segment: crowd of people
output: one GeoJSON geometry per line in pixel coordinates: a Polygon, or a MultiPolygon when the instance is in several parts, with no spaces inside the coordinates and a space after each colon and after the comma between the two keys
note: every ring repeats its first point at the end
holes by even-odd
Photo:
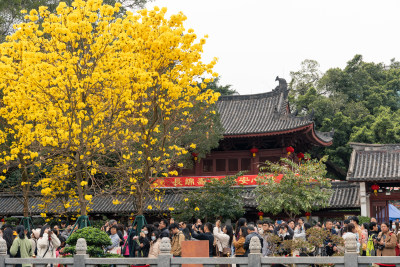
{"type": "MultiPolygon", "coordinates": [[[[253,236],[259,238],[262,248],[263,256],[292,255],[296,253],[287,248],[279,247],[287,240],[298,240],[307,241],[310,237],[310,229],[324,229],[328,234],[319,247],[313,250],[304,250],[300,249],[296,252],[298,256],[331,256],[343,249],[343,245],[336,242],[334,237],[342,237],[344,241],[353,240],[357,245],[357,252],[364,256],[398,256],[400,252],[398,240],[400,240],[400,230],[399,221],[378,224],[375,218],[371,218],[371,222],[359,224],[359,218],[355,216],[341,222],[326,220],[323,224],[317,223],[312,226],[303,219],[284,221],[278,220],[274,222],[266,221],[249,222],[244,218],[240,218],[233,226],[229,224],[223,225],[221,221],[216,221],[214,225],[210,222],[204,223],[199,219],[193,224],[184,221],[176,222],[173,218],[169,220],[163,219],[159,222],[143,226],[139,233],[136,225],[129,227],[119,223],[115,220],[108,221],[101,229],[109,235],[112,245],[103,248],[106,253],[119,254],[125,257],[143,257],[156,258],[160,253],[161,238],[166,237],[171,238],[171,254],[175,257],[182,257],[182,241],[195,240],[205,240],[209,242],[209,248],[208,253],[210,257],[247,257],[250,252],[250,242],[253,236]]],[[[64,221],[59,225],[51,226],[47,225],[33,229],[30,234],[21,224],[14,228],[7,224],[2,226],[0,234],[7,244],[7,253],[13,257],[27,258],[31,257],[46,258],[56,258],[63,254],[67,239],[71,232],[72,227],[64,221]]]]}
{"type": "Polygon", "coordinates": [[[300,240],[307,241],[310,235],[309,229],[316,228],[325,230],[328,234],[319,247],[312,250],[299,250],[295,252],[300,256],[331,256],[344,250],[343,244],[335,243],[335,236],[343,238],[344,242],[353,239],[357,245],[357,252],[364,256],[398,256],[400,252],[398,241],[400,237],[400,229],[398,220],[394,222],[378,224],[375,218],[371,218],[371,222],[359,224],[359,218],[355,216],[341,222],[326,220],[323,224],[317,223],[312,226],[303,219],[284,221],[278,220],[273,223],[266,221],[249,222],[244,218],[240,218],[234,226],[228,224],[224,225],[218,220],[214,225],[209,222],[203,224],[199,218],[193,225],[183,221],[177,223],[172,217],[169,221],[165,219],[153,224],[145,225],[139,233],[136,228],[130,229],[112,219],[102,229],[108,232],[114,244],[107,248],[110,253],[120,253],[126,257],[157,257],[160,252],[159,246],[163,237],[169,237],[171,241],[171,254],[176,257],[180,257],[182,253],[182,241],[195,240],[205,240],[209,242],[209,256],[238,257],[246,257],[249,253],[250,239],[255,236],[261,241],[263,256],[286,255],[295,255],[294,251],[280,247],[284,240],[300,240]]]}
{"type": "MultiPolygon", "coordinates": [[[[67,239],[71,230],[71,226],[67,226],[67,224],[64,220],[60,225],[54,225],[51,229],[50,225],[39,226],[29,232],[24,226],[20,225],[15,227],[8,224],[1,226],[0,235],[6,242],[7,248],[7,254],[12,257],[23,258],[56,258],[61,255],[66,244],[67,239]]],[[[32,266],[28,264],[22,266],[32,266]]]]}

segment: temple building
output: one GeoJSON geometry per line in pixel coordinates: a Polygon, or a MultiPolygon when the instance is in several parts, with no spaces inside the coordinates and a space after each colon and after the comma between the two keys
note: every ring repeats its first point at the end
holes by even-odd
{"type": "Polygon", "coordinates": [[[353,150],[347,175],[347,181],[359,186],[360,198],[361,216],[376,217],[379,222],[388,221],[391,217],[390,207],[400,208],[400,144],[373,144],[349,143],[353,150]]]}
{"type": "Polygon", "coordinates": [[[246,171],[250,174],[258,174],[258,165],[266,161],[276,161],[287,154],[285,148],[291,146],[295,148],[297,152],[306,152],[313,146],[328,146],[332,144],[333,132],[317,132],[311,116],[299,117],[291,113],[288,101],[288,95],[289,91],[285,80],[278,78],[280,84],[270,92],[260,94],[223,96],[217,101],[217,107],[224,130],[223,138],[218,148],[211,151],[207,157],[196,164],[192,170],[185,170],[182,174],[186,176],[214,176],[232,174],[242,171],[246,171]]]}

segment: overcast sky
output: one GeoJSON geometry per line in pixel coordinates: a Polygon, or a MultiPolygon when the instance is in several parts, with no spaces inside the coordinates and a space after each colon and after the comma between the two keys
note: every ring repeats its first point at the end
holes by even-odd
{"type": "Polygon", "coordinates": [[[251,94],[269,91],[276,86],[275,77],[278,75],[290,81],[290,71],[297,71],[300,67],[300,63],[305,59],[313,59],[319,61],[322,72],[333,67],[343,68],[350,59],[356,54],[362,54],[366,61],[382,62],[389,64],[391,58],[400,59],[400,0],[386,0],[377,1],[361,0],[281,0],[277,1],[269,0],[244,0],[240,1],[230,0],[157,0],[146,5],[149,9],[156,5],[160,7],[168,7],[168,16],[182,11],[188,18],[186,22],[186,28],[193,28],[198,36],[209,35],[204,53],[204,61],[208,61],[214,57],[220,59],[215,69],[221,77],[221,85],[230,84],[241,94],[251,94]]]}

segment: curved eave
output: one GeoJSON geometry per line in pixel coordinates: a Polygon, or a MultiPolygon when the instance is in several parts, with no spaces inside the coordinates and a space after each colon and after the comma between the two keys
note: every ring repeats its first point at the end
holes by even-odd
{"type": "Polygon", "coordinates": [[[316,133],[314,127],[312,127],[312,136],[314,140],[318,142],[319,145],[324,146],[331,146],[333,143],[333,139],[332,139],[328,141],[321,139],[316,133]]]}
{"type": "Polygon", "coordinates": [[[312,143],[316,145],[323,146],[328,146],[332,145],[332,140],[328,141],[322,140],[324,139],[319,138],[314,129],[314,124],[315,123],[311,122],[309,124],[299,127],[291,129],[284,130],[271,132],[253,133],[233,134],[225,135],[222,137],[227,138],[245,138],[256,137],[271,136],[280,135],[298,132],[310,133],[309,138],[312,143]]]}

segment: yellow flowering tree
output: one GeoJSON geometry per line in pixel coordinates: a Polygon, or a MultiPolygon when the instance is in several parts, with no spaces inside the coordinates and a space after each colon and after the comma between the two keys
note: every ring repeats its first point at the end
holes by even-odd
{"type": "MultiPolygon", "coordinates": [[[[207,64],[201,62],[201,54],[205,39],[196,42],[197,37],[192,30],[184,31],[183,22],[186,18],[183,14],[174,15],[169,19],[165,18],[166,9],[143,10],[135,14],[128,12],[122,17],[114,17],[119,12],[120,4],[113,6],[103,5],[101,0],[75,0],[70,7],[61,1],[54,15],[44,7],[29,12],[25,17],[26,21],[16,26],[16,32],[0,45],[0,88],[4,94],[1,115],[7,123],[19,126],[19,132],[27,134],[30,138],[28,143],[36,143],[37,147],[32,157],[38,160],[45,177],[39,183],[45,196],[51,197],[68,192],[72,202],[78,203],[81,216],[86,216],[89,204],[93,195],[106,189],[127,190],[126,185],[140,200],[144,199],[143,191],[148,191],[156,176],[176,174],[176,169],[183,167],[184,156],[190,149],[196,150],[196,143],[188,140],[187,135],[203,125],[203,135],[195,133],[197,137],[207,138],[220,134],[213,105],[219,96],[212,91],[200,92],[206,86],[206,82],[199,84],[199,76],[206,74],[216,77],[212,70],[215,60],[207,64]]],[[[19,151],[11,151],[11,158],[17,157],[19,151]]],[[[29,152],[24,145],[18,149],[29,152]]],[[[214,142],[204,142],[209,148],[214,142]]],[[[138,205],[139,212],[143,210],[143,205],[138,205]]]]}

